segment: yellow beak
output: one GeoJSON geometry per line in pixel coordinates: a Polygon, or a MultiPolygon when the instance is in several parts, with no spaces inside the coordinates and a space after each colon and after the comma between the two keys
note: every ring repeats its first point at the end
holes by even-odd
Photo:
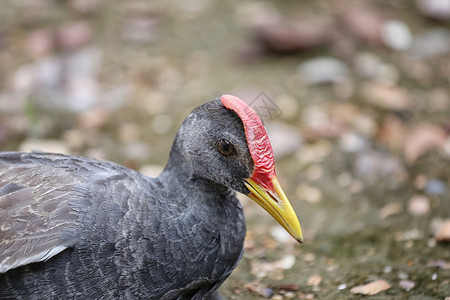
{"type": "Polygon", "coordinates": [[[245,179],[244,182],[245,186],[250,190],[249,197],[262,207],[295,239],[300,243],[303,243],[303,236],[300,224],[295,212],[280,185],[275,175],[270,180],[273,190],[270,188],[266,188],[252,178],[245,179]]]}

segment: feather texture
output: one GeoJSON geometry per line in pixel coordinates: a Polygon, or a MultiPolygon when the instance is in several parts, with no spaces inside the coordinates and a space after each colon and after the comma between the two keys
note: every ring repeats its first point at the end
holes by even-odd
{"type": "Polygon", "coordinates": [[[65,155],[42,153],[0,153],[0,299],[208,299],[220,299],[216,290],[231,273],[242,256],[245,225],[242,208],[232,189],[247,192],[241,178],[248,178],[254,167],[247,147],[243,126],[236,115],[223,107],[219,99],[198,108],[186,119],[175,140],[167,167],[158,178],[149,178],[137,172],[112,163],[65,155]],[[224,136],[232,141],[240,152],[239,158],[228,160],[221,157],[214,146],[214,140],[224,136]]]}

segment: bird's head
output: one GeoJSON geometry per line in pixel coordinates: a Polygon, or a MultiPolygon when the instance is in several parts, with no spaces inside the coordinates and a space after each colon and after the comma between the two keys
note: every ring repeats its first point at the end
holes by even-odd
{"type": "Polygon", "coordinates": [[[253,109],[240,99],[230,95],[224,95],[220,99],[206,103],[194,109],[184,122],[178,133],[177,142],[178,152],[182,153],[184,162],[190,166],[191,172],[195,175],[218,183],[248,196],[262,207],[293,237],[302,244],[303,239],[301,227],[297,217],[291,205],[278,181],[275,171],[273,152],[268,136],[260,119],[253,109]]]}

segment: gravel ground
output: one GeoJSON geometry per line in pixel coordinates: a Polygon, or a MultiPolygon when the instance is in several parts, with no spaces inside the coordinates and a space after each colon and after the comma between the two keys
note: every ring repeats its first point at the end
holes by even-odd
{"type": "Polygon", "coordinates": [[[239,266],[221,289],[227,299],[358,299],[371,294],[373,299],[450,299],[450,0],[349,1],[331,0],[266,2],[262,1],[175,1],[35,0],[8,2],[0,11],[0,150],[42,150],[75,154],[114,161],[156,176],[164,165],[177,127],[193,107],[228,92],[247,100],[265,121],[274,147],[279,179],[300,218],[305,236],[305,245],[296,245],[262,209],[242,196],[248,223],[245,255],[239,266]]]}

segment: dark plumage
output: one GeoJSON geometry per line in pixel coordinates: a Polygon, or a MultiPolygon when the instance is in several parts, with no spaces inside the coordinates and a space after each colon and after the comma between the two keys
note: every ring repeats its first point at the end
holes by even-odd
{"type": "MultiPolygon", "coordinates": [[[[137,172],[112,163],[72,156],[44,153],[0,153],[0,299],[219,299],[216,290],[230,274],[242,256],[245,224],[242,208],[233,191],[250,194],[246,180],[255,172],[255,166],[248,145],[242,120],[236,113],[225,107],[219,99],[198,107],[185,119],[176,136],[166,168],[158,178],[149,178],[137,172]]],[[[301,240],[301,232],[294,237],[301,240]]]]}

